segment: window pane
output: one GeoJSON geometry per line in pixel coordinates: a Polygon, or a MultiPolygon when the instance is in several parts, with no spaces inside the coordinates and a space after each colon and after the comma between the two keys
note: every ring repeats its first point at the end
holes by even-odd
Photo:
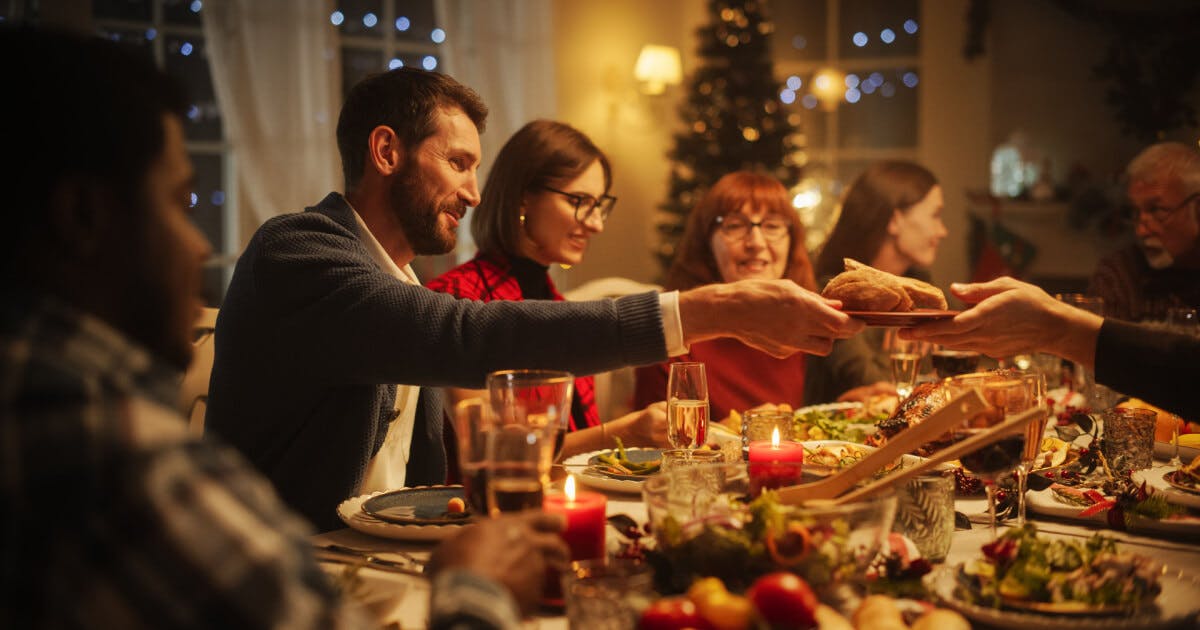
{"type": "Polygon", "coordinates": [[[385,67],[382,61],[382,55],[379,50],[348,47],[342,47],[343,78],[343,94],[348,93],[350,88],[363,78],[370,74],[382,71],[385,67]]]}
{"type": "Polygon", "coordinates": [[[384,25],[383,26],[382,0],[337,0],[337,12],[331,17],[331,22],[338,27],[343,35],[356,36],[382,37],[384,25]]]}
{"type": "Polygon", "coordinates": [[[152,17],[151,0],[93,0],[92,4],[93,16],[98,19],[113,19],[139,21],[150,21],[152,17]]]}
{"type": "Polygon", "coordinates": [[[188,123],[185,130],[189,140],[199,140],[220,141],[222,137],[222,127],[219,109],[215,99],[205,42],[202,38],[170,35],[165,39],[166,63],[166,72],[182,82],[192,104],[187,113],[188,123]]]}
{"type": "MultiPolygon", "coordinates": [[[[167,24],[177,25],[202,26],[201,12],[203,5],[203,0],[163,0],[163,19],[167,24]]],[[[213,2],[222,0],[209,0],[213,2]]]]}
{"type": "Polygon", "coordinates": [[[133,46],[146,55],[149,59],[153,60],[153,47],[152,40],[159,35],[154,28],[139,29],[99,28],[96,32],[98,36],[133,46]]]}
{"type": "Polygon", "coordinates": [[[825,0],[798,0],[794,1],[772,3],[770,8],[776,27],[772,42],[772,48],[777,58],[785,60],[822,60],[826,58],[827,39],[826,34],[826,22],[827,16],[825,0]]]}
{"type": "Polygon", "coordinates": [[[917,143],[917,117],[919,74],[912,68],[894,68],[875,72],[853,73],[847,76],[847,85],[857,85],[857,88],[847,87],[846,99],[841,103],[838,110],[839,148],[884,148],[915,147],[917,143]]]}
{"type": "MultiPolygon", "coordinates": [[[[195,203],[192,209],[192,220],[210,242],[214,252],[226,251],[224,217],[224,210],[228,202],[223,177],[224,159],[221,154],[190,153],[195,173],[195,184],[193,192],[195,203]]],[[[214,268],[205,269],[205,300],[210,305],[218,305],[224,290],[224,276],[221,268],[214,268]]]]}
{"type": "Polygon", "coordinates": [[[433,4],[432,0],[393,0],[396,18],[391,28],[395,29],[395,36],[397,41],[436,44],[444,37],[444,32],[439,35],[434,33],[436,26],[433,4]]]}
{"type": "Polygon", "coordinates": [[[844,58],[856,58],[900,56],[917,56],[919,49],[918,0],[842,0],[840,7],[840,31],[837,36],[839,55],[844,58]]]}

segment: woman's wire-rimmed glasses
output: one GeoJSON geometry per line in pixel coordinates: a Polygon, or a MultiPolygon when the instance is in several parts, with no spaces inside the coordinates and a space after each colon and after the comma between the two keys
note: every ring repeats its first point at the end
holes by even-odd
{"type": "Polygon", "coordinates": [[[566,192],[549,186],[541,186],[546,191],[562,195],[573,204],[576,221],[582,224],[593,218],[598,210],[601,222],[607,221],[615,205],[617,198],[611,195],[605,194],[598,198],[583,194],[566,192]]]}
{"type": "Polygon", "coordinates": [[[766,240],[773,241],[781,240],[789,235],[790,224],[784,219],[777,217],[769,216],[757,222],[751,221],[747,218],[735,215],[718,216],[715,220],[718,232],[732,240],[740,240],[749,236],[753,228],[758,227],[766,240]]]}

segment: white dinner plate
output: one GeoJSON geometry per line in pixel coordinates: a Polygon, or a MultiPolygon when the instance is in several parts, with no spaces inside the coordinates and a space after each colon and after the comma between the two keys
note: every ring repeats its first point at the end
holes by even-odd
{"type": "MultiPolygon", "coordinates": [[[[1028,509],[1036,513],[1072,521],[1107,525],[1107,513],[1104,512],[1085,517],[1078,516],[1086,507],[1065,503],[1059,500],[1050,488],[1039,491],[1028,491],[1026,495],[1026,504],[1028,509]]],[[[1182,518],[1158,519],[1136,518],[1129,531],[1135,533],[1182,534],[1193,536],[1200,535],[1200,518],[1192,516],[1183,516],[1182,518]]]]}
{"type": "Polygon", "coordinates": [[[1170,571],[1161,577],[1162,591],[1156,599],[1156,604],[1129,616],[1088,616],[1047,614],[986,607],[961,599],[956,592],[958,566],[945,565],[936,569],[924,579],[934,597],[942,604],[957,611],[975,622],[987,624],[991,627],[1025,630],[1130,630],[1193,627],[1200,609],[1200,578],[1176,570],[1170,571]]]}
{"type": "MultiPolygon", "coordinates": [[[[589,467],[589,461],[598,454],[611,452],[613,449],[603,449],[568,457],[563,463],[568,471],[574,473],[579,483],[594,489],[621,493],[640,494],[644,479],[633,480],[626,478],[616,478],[594,470],[589,467]]],[[[659,449],[626,448],[626,452],[659,451],[659,449]]]]}
{"type": "MultiPolygon", "coordinates": [[[[1170,442],[1155,441],[1153,455],[1158,459],[1169,460],[1174,456],[1174,444],[1170,442]]],[[[1181,445],[1179,448],[1179,456],[1184,463],[1188,463],[1194,460],[1198,456],[1200,456],[1200,448],[1185,446],[1181,445]]]]}
{"type": "Polygon", "coordinates": [[[1147,487],[1153,489],[1155,493],[1161,494],[1169,502],[1200,510],[1200,494],[1193,493],[1173,487],[1164,479],[1164,475],[1175,470],[1172,466],[1160,465],[1149,469],[1134,471],[1131,478],[1137,483],[1146,483],[1147,487]]]}
{"type": "Polygon", "coordinates": [[[370,494],[349,498],[337,506],[337,512],[342,521],[351,528],[366,534],[392,539],[414,541],[438,541],[456,532],[465,524],[421,525],[404,525],[383,521],[364,512],[362,506],[367,499],[382,494],[387,491],[381,491],[370,494]]]}

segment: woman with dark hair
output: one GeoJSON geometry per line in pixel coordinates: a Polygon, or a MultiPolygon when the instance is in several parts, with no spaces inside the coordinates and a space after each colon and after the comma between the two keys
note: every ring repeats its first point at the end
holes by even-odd
{"type": "MultiPolygon", "coordinates": [[[[612,182],[609,160],[586,135],[564,123],[537,119],[518,130],[503,146],[497,156],[471,220],[472,235],[479,250],[474,258],[427,283],[430,289],[480,301],[541,299],[563,301],[547,271],[550,264],[569,266],[582,262],[589,240],[602,232],[617,199],[609,194],[612,182]]],[[[658,446],[666,444],[665,404],[660,402],[602,424],[596,404],[593,377],[576,378],[570,424],[563,452],[569,454],[610,447],[608,436],[619,436],[627,446],[658,446]]],[[[452,396],[460,399],[470,394],[464,390],[452,390],[452,396]]]]}
{"type": "MultiPolygon", "coordinates": [[[[939,245],[948,233],[941,218],[944,201],[942,189],[931,171],[917,164],[904,161],[882,161],[873,164],[855,180],[845,195],[838,221],[817,258],[816,273],[821,285],[844,270],[843,258],[852,258],[886,272],[928,280],[928,269],[935,260],[939,245]]],[[[872,393],[892,390],[889,356],[883,348],[887,329],[872,328],[853,338],[836,341],[829,356],[811,358],[805,390],[805,400],[810,404],[841,400],[861,399],[872,393]]]]}
{"type": "MultiPolygon", "coordinates": [[[[724,175],[692,210],[675,260],[667,275],[666,290],[687,289],[706,284],[730,282],[745,279],[791,279],[806,289],[816,289],[812,269],[804,244],[804,231],[785,187],[770,176],[744,171],[724,175]]],[[[798,408],[803,402],[806,357],[801,352],[780,360],[733,339],[721,338],[692,344],[689,354],[671,359],[675,361],[700,361],[706,363],[712,418],[721,419],[732,410],[740,411],[766,403],[786,403],[798,408]]],[[[664,398],[670,362],[637,369],[635,406],[664,398]]]]}

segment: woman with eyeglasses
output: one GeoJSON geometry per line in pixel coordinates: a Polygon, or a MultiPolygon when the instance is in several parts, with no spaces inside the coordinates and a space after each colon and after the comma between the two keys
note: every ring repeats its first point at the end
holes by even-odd
{"type": "MultiPolygon", "coordinates": [[[[428,282],[428,288],[479,301],[537,299],[563,301],[547,271],[550,265],[572,266],[582,262],[590,239],[601,233],[617,199],[609,194],[612,182],[609,160],[586,135],[564,123],[537,119],[518,130],[498,152],[471,220],[471,232],[479,251],[473,259],[428,282]]],[[[596,404],[593,378],[588,376],[575,379],[571,418],[563,452],[569,454],[612,447],[611,438],[618,435],[626,446],[663,446],[667,444],[665,405],[662,392],[640,410],[602,424],[596,404]]],[[[475,393],[452,389],[452,397],[459,399],[475,393]]]]}
{"type": "MultiPolygon", "coordinates": [[[[942,220],[943,192],[934,175],[926,168],[908,161],[880,161],[873,164],[855,180],[845,194],[839,219],[817,258],[816,273],[821,285],[844,270],[843,258],[852,258],[889,273],[928,280],[928,270],[935,260],[940,243],[948,233],[942,220]]],[[[889,355],[884,349],[887,328],[870,328],[854,338],[836,341],[830,354],[824,357],[813,357],[810,363],[805,398],[811,404],[840,400],[862,400],[875,393],[894,392],[889,355]]]]}
{"type": "MultiPolygon", "coordinates": [[[[707,284],[732,282],[744,279],[791,279],[806,289],[815,289],[812,267],[804,245],[804,231],[785,187],[771,176],[741,171],[725,175],[714,185],[691,212],[674,261],[666,279],[666,290],[683,290],[707,284]]],[[[732,339],[716,339],[692,344],[689,353],[671,361],[700,361],[706,364],[712,419],[726,418],[730,410],[744,410],[766,403],[802,406],[806,355],[799,353],[781,360],[732,339]]],[[[670,362],[637,369],[636,406],[664,397],[670,362]]]]}

